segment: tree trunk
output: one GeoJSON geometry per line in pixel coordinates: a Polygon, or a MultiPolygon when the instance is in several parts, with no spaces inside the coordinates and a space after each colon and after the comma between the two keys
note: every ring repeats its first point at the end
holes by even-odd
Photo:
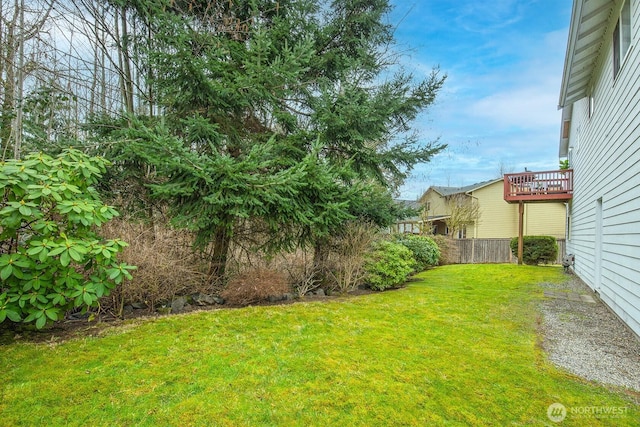
{"type": "Polygon", "coordinates": [[[231,234],[229,228],[226,224],[223,224],[218,226],[214,234],[213,241],[213,247],[210,259],[209,276],[210,285],[214,286],[223,284],[226,271],[226,267],[231,240],[231,234]]]}
{"type": "Polygon", "coordinates": [[[128,42],[126,10],[123,6],[122,10],[116,11],[116,18],[114,24],[114,35],[116,44],[118,48],[118,68],[121,97],[125,113],[133,113],[132,84],[130,62],[128,47],[128,42]]]}
{"type": "Polygon", "coordinates": [[[327,281],[327,268],[329,252],[328,240],[325,238],[320,238],[315,241],[314,248],[313,269],[313,273],[320,286],[326,285],[327,281]]]}
{"type": "Polygon", "coordinates": [[[123,62],[123,67],[122,71],[123,75],[124,97],[126,111],[131,114],[134,112],[133,91],[133,83],[131,67],[131,61],[129,49],[129,45],[130,37],[128,29],[127,21],[126,8],[123,7],[121,11],[122,36],[121,41],[121,46],[123,62]]]}
{"type": "Polygon", "coordinates": [[[19,20],[20,24],[20,36],[18,48],[17,80],[16,83],[16,97],[18,104],[16,110],[14,147],[14,159],[20,159],[21,153],[23,126],[23,112],[24,104],[23,102],[24,90],[23,86],[24,82],[24,47],[25,39],[24,16],[24,0],[21,0],[20,5],[20,16],[19,20]]]}
{"type": "Polygon", "coordinates": [[[15,77],[17,47],[15,35],[15,29],[18,17],[18,5],[16,1],[13,18],[7,22],[6,35],[3,41],[4,54],[2,60],[4,64],[5,72],[3,87],[3,92],[4,96],[0,120],[0,146],[1,150],[0,155],[2,159],[6,159],[9,152],[11,141],[13,126],[13,119],[15,104],[15,91],[16,75],[15,77]]]}

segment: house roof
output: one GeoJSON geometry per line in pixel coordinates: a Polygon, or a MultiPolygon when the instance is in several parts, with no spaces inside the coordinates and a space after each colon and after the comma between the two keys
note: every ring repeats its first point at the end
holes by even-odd
{"type": "Polygon", "coordinates": [[[395,199],[395,202],[402,205],[407,208],[418,209],[419,211],[422,207],[422,206],[419,201],[415,200],[409,200],[395,199]]]}
{"type": "Polygon", "coordinates": [[[500,179],[495,179],[481,182],[461,187],[432,186],[430,188],[438,193],[442,196],[448,196],[456,194],[464,193],[468,193],[474,191],[502,180],[502,178],[498,178],[500,179]]]}
{"type": "Polygon", "coordinates": [[[562,81],[559,102],[559,108],[563,108],[588,95],[593,73],[598,61],[607,32],[608,24],[614,10],[616,2],[612,0],[574,0],[571,19],[562,81]]]}
{"type": "Polygon", "coordinates": [[[427,220],[430,221],[434,221],[443,220],[447,219],[451,217],[451,215],[434,215],[432,216],[428,216],[427,220]]]}
{"type": "MultiPolygon", "coordinates": [[[[394,199],[395,203],[399,204],[406,208],[414,209],[418,211],[422,210],[422,204],[418,201],[414,200],[410,200],[394,199]]],[[[414,216],[410,217],[407,217],[398,222],[406,223],[411,222],[419,222],[422,218],[419,216],[414,216]]]]}

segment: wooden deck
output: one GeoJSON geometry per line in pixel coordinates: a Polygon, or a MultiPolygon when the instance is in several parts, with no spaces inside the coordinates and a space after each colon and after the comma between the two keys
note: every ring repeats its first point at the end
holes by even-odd
{"type": "Polygon", "coordinates": [[[546,171],[536,172],[530,171],[518,173],[504,174],[504,200],[509,203],[530,202],[557,202],[568,201],[572,198],[573,188],[573,169],[568,169],[564,170],[546,171]]]}

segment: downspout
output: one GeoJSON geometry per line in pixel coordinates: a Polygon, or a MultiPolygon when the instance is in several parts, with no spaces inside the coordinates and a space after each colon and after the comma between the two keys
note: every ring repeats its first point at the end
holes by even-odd
{"type": "MultiPolygon", "coordinates": [[[[476,239],[478,238],[478,229],[479,219],[480,215],[477,216],[479,217],[475,219],[474,224],[474,234],[473,238],[476,239]]],[[[480,208],[479,199],[475,196],[469,192],[465,193],[470,196],[472,198],[476,200],[478,207],[479,210],[480,208]]]]}
{"type": "MultiPolygon", "coordinates": [[[[479,210],[478,212],[478,216],[474,221],[474,231],[472,241],[472,263],[475,263],[475,245],[478,234],[479,212],[479,210]]],[[[479,200],[478,198],[469,192],[465,193],[470,196],[473,199],[475,199],[478,207],[478,210],[480,209],[479,200]]]]}

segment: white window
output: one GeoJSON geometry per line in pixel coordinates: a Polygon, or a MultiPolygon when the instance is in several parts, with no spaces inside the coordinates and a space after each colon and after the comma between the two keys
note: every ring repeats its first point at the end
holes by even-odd
{"type": "Polygon", "coordinates": [[[467,234],[466,226],[464,226],[459,230],[458,231],[458,238],[461,239],[465,239],[467,234]]]}
{"type": "Polygon", "coordinates": [[[631,13],[630,0],[626,0],[623,5],[620,15],[613,34],[613,74],[615,79],[617,76],[625,57],[631,43],[631,13]]]}

